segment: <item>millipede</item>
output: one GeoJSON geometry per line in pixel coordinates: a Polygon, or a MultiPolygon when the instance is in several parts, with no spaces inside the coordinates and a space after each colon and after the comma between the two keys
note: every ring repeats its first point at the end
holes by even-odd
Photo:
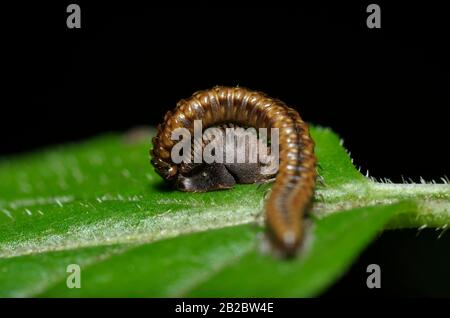
{"type": "Polygon", "coordinates": [[[279,168],[269,195],[265,203],[265,222],[270,241],[275,249],[288,258],[295,256],[302,245],[304,234],[304,219],[310,208],[316,184],[316,157],[314,151],[314,143],[310,135],[308,125],[303,121],[298,112],[281,101],[270,97],[264,93],[240,87],[228,87],[218,86],[211,89],[196,92],[189,98],[180,100],[173,111],[167,112],[162,123],[158,125],[156,135],[152,140],[151,161],[157,173],[178,190],[197,192],[208,191],[232,187],[236,183],[250,183],[259,181],[268,177],[259,175],[260,170],[253,165],[243,169],[237,169],[237,165],[215,164],[204,164],[200,165],[176,164],[171,160],[171,150],[176,142],[170,138],[172,131],[177,128],[185,128],[192,132],[195,120],[201,120],[204,129],[229,124],[248,127],[273,129],[277,128],[279,132],[279,168]]]}

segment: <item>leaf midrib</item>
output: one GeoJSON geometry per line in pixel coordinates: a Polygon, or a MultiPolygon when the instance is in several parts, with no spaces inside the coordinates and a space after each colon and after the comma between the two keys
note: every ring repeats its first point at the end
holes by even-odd
{"type": "MultiPolygon", "coordinates": [[[[133,236],[128,234],[116,236],[112,238],[89,240],[83,243],[81,239],[69,245],[64,241],[59,246],[43,244],[50,239],[51,235],[47,236],[36,248],[33,238],[15,242],[16,246],[23,243],[27,248],[12,249],[8,252],[0,251],[0,258],[8,258],[25,255],[29,255],[52,251],[59,251],[92,246],[97,246],[127,243],[144,243],[153,242],[183,234],[193,233],[211,229],[215,229],[243,224],[262,222],[262,213],[258,218],[254,216],[255,208],[242,206],[238,202],[229,205],[224,209],[220,210],[215,207],[214,212],[204,212],[200,203],[197,208],[198,212],[194,213],[191,205],[186,205],[190,213],[181,210],[174,212],[163,212],[137,221],[143,222],[158,223],[163,217],[168,217],[165,223],[174,223],[171,229],[176,228],[176,220],[180,219],[185,221],[179,221],[178,225],[185,224],[186,220],[191,224],[202,225],[188,227],[184,226],[182,231],[170,230],[162,235],[157,235],[153,232],[145,233],[138,233],[133,236]],[[214,224],[207,222],[215,216],[214,224]]],[[[323,187],[318,189],[313,213],[317,215],[325,215],[337,212],[341,210],[373,205],[395,203],[401,200],[410,199],[416,194],[416,202],[420,204],[421,200],[427,200],[422,205],[437,206],[442,203],[444,207],[450,195],[450,186],[445,184],[397,184],[366,182],[350,182],[335,188],[323,187]]],[[[430,223],[436,226],[445,226],[449,219],[444,217],[445,210],[439,216],[437,212],[435,216],[436,221],[430,223]]],[[[51,202],[56,200],[60,197],[49,197],[35,202],[51,202]]],[[[71,203],[82,202],[89,205],[94,199],[89,200],[75,199],[71,203]]],[[[148,201],[133,196],[133,202],[144,203],[148,201]]],[[[42,208],[42,205],[29,204],[28,208],[42,208]]],[[[125,201],[126,197],[119,199],[111,197],[107,200],[125,201]]],[[[101,222],[88,225],[94,229],[101,222]]],[[[164,202],[159,202],[158,205],[164,206],[164,202]]],[[[21,202],[33,202],[33,200],[26,201],[21,200],[21,202]]],[[[429,217],[425,210],[423,215],[429,217]]],[[[264,201],[261,197],[261,206],[264,201]]],[[[2,226],[8,226],[7,222],[2,226]]],[[[408,224],[409,227],[415,224],[408,224]]],[[[416,217],[417,220],[424,221],[416,217]]]]}

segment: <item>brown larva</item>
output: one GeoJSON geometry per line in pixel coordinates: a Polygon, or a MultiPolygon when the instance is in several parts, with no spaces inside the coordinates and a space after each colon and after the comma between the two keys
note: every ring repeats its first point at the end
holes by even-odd
{"type": "Polygon", "coordinates": [[[181,191],[206,191],[231,187],[235,182],[242,183],[254,182],[263,179],[254,168],[244,170],[252,176],[239,180],[240,173],[223,164],[186,165],[173,163],[170,154],[176,141],[171,140],[171,133],[174,129],[182,127],[192,131],[194,120],[201,120],[204,129],[229,123],[245,126],[279,129],[279,151],[280,159],[279,170],[266,203],[266,225],[273,245],[287,257],[295,255],[302,243],[304,227],[303,218],[310,205],[314,193],[316,178],[316,158],[314,152],[314,143],[310,136],[307,124],[303,122],[298,112],[278,100],[270,98],[263,93],[249,90],[241,87],[215,87],[211,89],[197,92],[190,98],[179,101],[175,109],[166,113],[163,123],[158,126],[157,135],[153,138],[152,163],[161,176],[181,191]]]}

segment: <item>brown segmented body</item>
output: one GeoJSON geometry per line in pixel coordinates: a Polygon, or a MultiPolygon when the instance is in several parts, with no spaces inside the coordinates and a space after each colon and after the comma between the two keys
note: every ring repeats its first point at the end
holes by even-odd
{"type": "Polygon", "coordinates": [[[157,135],[153,139],[152,162],[159,174],[168,181],[173,180],[176,176],[179,169],[171,160],[170,155],[171,149],[176,142],[171,140],[171,133],[174,129],[184,127],[193,132],[194,120],[201,120],[204,129],[226,123],[232,123],[259,128],[279,128],[279,153],[280,159],[279,170],[266,205],[266,224],[274,245],[287,256],[291,256],[295,254],[302,242],[303,234],[303,217],[311,202],[315,188],[316,176],[316,158],[314,152],[314,143],[310,136],[307,124],[303,122],[298,112],[278,100],[269,97],[263,93],[254,91],[239,87],[215,87],[211,89],[197,92],[190,98],[179,101],[174,111],[165,114],[164,122],[157,127],[157,135]]]}

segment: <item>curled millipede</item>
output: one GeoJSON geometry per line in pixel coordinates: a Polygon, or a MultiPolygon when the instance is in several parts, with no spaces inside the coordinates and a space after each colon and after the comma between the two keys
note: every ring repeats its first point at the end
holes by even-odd
{"type": "Polygon", "coordinates": [[[234,183],[249,183],[263,180],[267,176],[260,176],[258,168],[252,167],[238,170],[236,166],[211,164],[191,165],[175,164],[171,159],[171,150],[176,142],[170,138],[174,129],[181,127],[193,131],[194,120],[201,120],[204,129],[227,124],[232,124],[258,128],[279,128],[279,169],[269,197],[266,202],[266,226],[273,246],[286,257],[295,256],[303,240],[304,228],[304,217],[310,206],[314,192],[316,180],[316,158],[314,152],[314,143],[310,136],[308,126],[301,118],[297,111],[289,107],[279,100],[271,98],[263,93],[240,87],[225,87],[219,86],[211,89],[196,92],[190,98],[179,101],[175,109],[166,113],[163,123],[158,126],[157,135],[153,138],[152,163],[159,175],[182,191],[206,191],[232,187],[234,183]]]}

